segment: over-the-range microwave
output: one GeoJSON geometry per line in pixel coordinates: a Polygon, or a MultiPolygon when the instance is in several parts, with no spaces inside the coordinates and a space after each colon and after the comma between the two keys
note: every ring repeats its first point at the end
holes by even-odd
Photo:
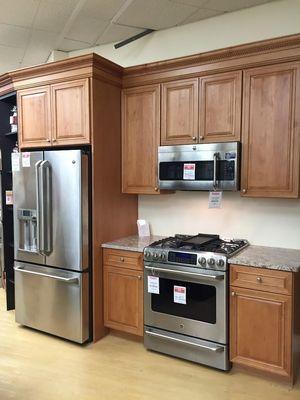
{"type": "Polygon", "coordinates": [[[240,178],[240,142],[228,142],[226,143],[216,143],[188,145],[164,146],[160,146],[158,150],[158,169],[159,189],[178,190],[220,190],[235,191],[239,190],[240,178]]]}

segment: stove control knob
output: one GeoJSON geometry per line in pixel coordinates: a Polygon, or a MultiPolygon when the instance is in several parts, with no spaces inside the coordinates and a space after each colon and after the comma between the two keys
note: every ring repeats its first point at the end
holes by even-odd
{"type": "Polygon", "coordinates": [[[210,266],[214,266],[215,264],[215,260],[212,258],[211,257],[208,261],[208,265],[210,266]]]}
{"type": "Polygon", "coordinates": [[[201,257],[201,259],[200,257],[198,261],[199,263],[200,264],[203,266],[207,265],[206,264],[206,258],[205,257],[201,257]]]}
{"type": "Polygon", "coordinates": [[[151,253],[148,251],[145,252],[145,257],[148,258],[151,256],[151,253]]]}
{"type": "Polygon", "coordinates": [[[164,261],[166,261],[166,254],[164,253],[161,255],[161,259],[164,261]]]}
{"type": "Polygon", "coordinates": [[[158,259],[159,256],[158,253],[154,253],[153,256],[154,259],[158,259]]]}
{"type": "Polygon", "coordinates": [[[224,267],[225,263],[223,259],[219,259],[217,263],[217,266],[221,268],[224,267]]]}

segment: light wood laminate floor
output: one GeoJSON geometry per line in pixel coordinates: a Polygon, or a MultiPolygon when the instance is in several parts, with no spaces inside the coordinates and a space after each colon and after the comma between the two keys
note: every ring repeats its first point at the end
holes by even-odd
{"type": "Polygon", "coordinates": [[[249,400],[271,400],[300,399],[300,382],[292,390],[286,386],[236,371],[225,373],[191,363],[155,353],[146,351],[141,344],[111,335],[108,336],[96,344],[91,344],[83,347],[30,329],[18,326],[14,321],[14,311],[6,312],[4,292],[1,288],[0,293],[0,399],[35,400],[144,400],[249,400]]]}

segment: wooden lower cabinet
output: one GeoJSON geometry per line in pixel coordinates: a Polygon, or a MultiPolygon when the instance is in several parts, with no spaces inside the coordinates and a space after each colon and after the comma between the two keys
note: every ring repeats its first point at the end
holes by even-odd
{"type": "MultiPolygon", "coordinates": [[[[235,364],[242,366],[271,375],[279,377],[291,382],[293,381],[293,353],[292,349],[293,333],[293,296],[250,288],[240,287],[232,285],[230,287],[230,360],[235,364]]],[[[251,271],[252,267],[231,266],[231,282],[236,280],[236,274],[234,270],[238,268],[240,274],[242,269],[251,271]]],[[[292,275],[292,272],[285,272],[287,276],[292,275]]],[[[253,287],[253,283],[250,278],[249,285],[253,287]]],[[[257,278],[259,279],[265,279],[263,275],[257,278]]],[[[282,275],[283,271],[277,271],[282,275]]],[[[266,274],[266,281],[269,275],[266,274]]],[[[276,275],[276,270],[272,272],[276,275]]],[[[276,291],[276,285],[273,290],[276,291]]]]}
{"type": "MultiPolygon", "coordinates": [[[[131,267],[136,269],[129,269],[126,265],[118,267],[106,264],[105,260],[110,259],[109,254],[109,250],[105,250],[104,255],[104,322],[105,326],[114,329],[143,337],[143,272],[138,261],[134,267],[131,263],[131,267]]],[[[120,257],[118,257],[126,263],[128,258],[122,256],[122,252],[119,251],[120,257]]],[[[113,255],[116,259],[116,252],[113,252],[113,255]]]]}

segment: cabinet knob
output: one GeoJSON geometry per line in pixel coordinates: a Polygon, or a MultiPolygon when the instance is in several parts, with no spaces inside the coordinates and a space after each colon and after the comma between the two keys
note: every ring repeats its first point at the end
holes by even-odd
{"type": "Polygon", "coordinates": [[[120,261],[123,262],[124,262],[124,257],[120,257],[120,261]]]}
{"type": "Polygon", "coordinates": [[[54,138],[51,140],[54,142],[56,142],[56,139],[54,138]]]}
{"type": "Polygon", "coordinates": [[[199,139],[202,140],[204,139],[204,136],[199,136],[199,139]]]}
{"type": "Polygon", "coordinates": [[[257,282],[261,283],[262,282],[262,278],[260,277],[258,277],[256,278],[257,282]]]}
{"type": "Polygon", "coordinates": [[[246,189],[242,189],[242,193],[246,193],[247,190],[246,189]]]}
{"type": "Polygon", "coordinates": [[[197,137],[193,136],[192,139],[194,141],[196,141],[197,137]]]}
{"type": "Polygon", "coordinates": [[[50,142],[51,140],[49,138],[45,141],[50,142]]]}
{"type": "Polygon", "coordinates": [[[159,191],[157,190],[159,190],[157,186],[153,189],[157,192],[159,191]]]}
{"type": "Polygon", "coordinates": [[[142,278],[142,276],[140,274],[138,277],[138,280],[141,280],[142,278]]]}
{"type": "Polygon", "coordinates": [[[236,294],[233,290],[231,293],[231,297],[232,295],[234,297],[236,294]]]}

